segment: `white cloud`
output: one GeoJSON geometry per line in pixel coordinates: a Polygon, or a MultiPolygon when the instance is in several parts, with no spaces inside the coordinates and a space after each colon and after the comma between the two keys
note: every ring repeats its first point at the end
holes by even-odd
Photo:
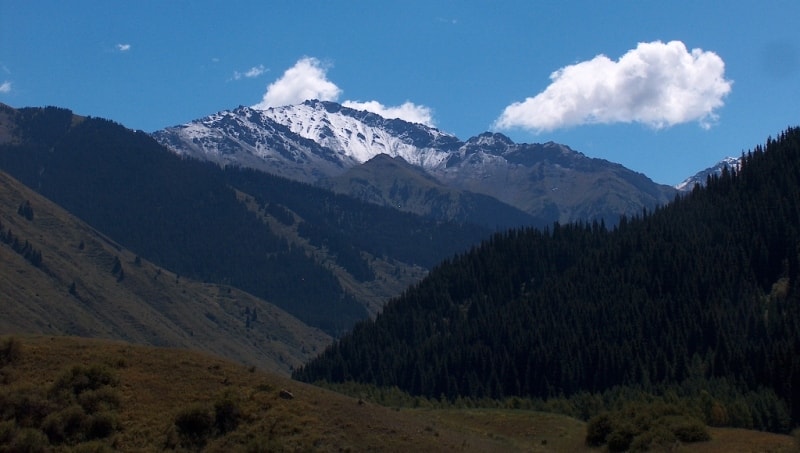
{"type": "Polygon", "coordinates": [[[117,50],[121,52],[126,52],[130,50],[132,46],[129,44],[117,44],[116,47],[117,50]]]}
{"type": "Polygon", "coordinates": [[[235,70],[233,78],[235,80],[239,80],[242,78],[254,78],[258,77],[262,75],[268,71],[263,65],[259,65],[253,67],[246,71],[242,73],[235,70]]]}
{"type": "Polygon", "coordinates": [[[385,106],[377,101],[369,101],[365,102],[353,101],[343,101],[343,106],[357,110],[363,110],[375,113],[385,118],[389,119],[398,118],[410,122],[423,124],[429,126],[434,126],[432,111],[429,107],[418,105],[408,101],[399,106],[385,106]]]}
{"type": "MultiPolygon", "coordinates": [[[[268,86],[261,102],[252,107],[260,109],[298,104],[311,99],[316,99],[324,101],[338,101],[342,91],[337,85],[327,79],[327,71],[329,67],[313,57],[303,57],[294,66],[285,71],[281,77],[268,86]]],[[[386,118],[398,118],[406,121],[433,126],[432,110],[426,106],[418,105],[408,101],[398,106],[386,106],[375,100],[363,102],[359,101],[345,101],[341,104],[352,109],[369,111],[380,115],[386,118]]]]}
{"type": "Polygon", "coordinates": [[[709,128],[718,117],[713,111],[724,104],[723,99],[730,91],[733,82],[724,78],[724,62],[717,54],[699,49],[688,50],[681,41],[640,43],[635,47],[615,62],[600,54],[591,60],[564,67],[551,74],[552,83],[541,93],[522,102],[516,102],[506,107],[494,124],[497,129],[524,128],[539,132],[577,125],[639,122],[657,129],[697,120],[703,128],[709,128]]]}
{"type": "Polygon", "coordinates": [[[10,81],[4,81],[0,86],[0,93],[10,93],[12,88],[12,85],[10,81]]]}
{"type": "Polygon", "coordinates": [[[268,86],[261,102],[253,107],[263,109],[281,106],[298,104],[310,99],[333,101],[337,100],[341,92],[340,88],[327,79],[327,67],[317,59],[312,57],[303,57],[294,66],[285,71],[280,78],[268,86]]]}

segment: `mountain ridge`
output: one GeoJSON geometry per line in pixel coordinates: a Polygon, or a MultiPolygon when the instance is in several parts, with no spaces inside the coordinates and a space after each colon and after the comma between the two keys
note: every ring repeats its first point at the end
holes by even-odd
{"type": "Polygon", "coordinates": [[[397,119],[385,119],[374,113],[351,109],[332,102],[310,100],[300,104],[259,110],[247,107],[226,111],[152,133],[155,139],[175,152],[225,164],[254,168],[305,182],[315,183],[340,176],[349,169],[364,164],[379,154],[402,158],[407,162],[422,169],[449,188],[490,196],[547,223],[581,220],[603,220],[612,225],[620,217],[668,203],[677,192],[674,188],[654,183],[643,175],[602,159],[592,159],[566,146],[553,143],[537,144],[518,144],[502,134],[486,132],[465,141],[434,128],[397,119]],[[286,143],[304,143],[288,155],[284,150],[286,143]]]}

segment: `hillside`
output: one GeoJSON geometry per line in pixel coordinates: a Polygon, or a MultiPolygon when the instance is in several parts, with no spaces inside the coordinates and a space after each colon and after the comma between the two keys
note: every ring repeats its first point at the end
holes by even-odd
{"type": "Polygon", "coordinates": [[[69,335],[115,339],[150,345],[189,348],[207,351],[264,369],[286,374],[330,342],[330,337],[317,329],[310,328],[284,311],[258,298],[229,286],[198,282],[154,265],[118,244],[4,173],[0,172],[0,274],[0,333],[69,335]]]}
{"type": "MultiPolygon", "coordinates": [[[[183,350],[136,346],[120,342],[46,336],[17,338],[10,344],[7,338],[0,339],[2,354],[0,393],[0,452],[54,445],[58,451],[140,451],[274,451],[399,451],[528,452],[601,451],[584,446],[585,424],[572,418],[539,412],[502,409],[419,409],[389,408],[238,365],[212,356],[183,350]],[[9,418],[24,408],[31,409],[27,417],[9,418]]],[[[678,447],[680,452],[723,452],[747,449],[788,453],[793,443],[789,436],[717,429],[709,442],[678,447]]]]}
{"type": "Polygon", "coordinates": [[[493,230],[525,226],[534,226],[543,227],[550,223],[543,219],[539,219],[489,196],[455,189],[444,185],[420,168],[407,163],[400,157],[390,157],[385,154],[381,154],[358,166],[352,168],[340,175],[318,181],[319,186],[376,204],[395,207],[401,210],[440,220],[451,220],[483,226],[493,230]]]}
{"type": "Polygon", "coordinates": [[[794,128],[756,148],[745,157],[740,173],[726,172],[662,209],[625,219],[611,231],[598,222],[557,226],[547,230],[520,229],[498,234],[476,248],[438,266],[425,279],[388,304],[374,321],[362,323],[293,375],[300,380],[356,381],[400,388],[413,394],[447,398],[501,398],[513,396],[548,398],[587,394],[607,396],[621,387],[640,393],[688,399],[708,423],[784,431],[800,423],[800,389],[796,378],[800,373],[800,240],[800,129],[794,128]]]}
{"type": "Polygon", "coordinates": [[[0,168],[147,260],[184,276],[236,287],[269,301],[306,323],[337,336],[378,309],[388,299],[419,278],[437,262],[471,246],[489,234],[487,229],[471,225],[437,222],[387,208],[380,207],[303,184],[259,172],[247,172],[176,156],[143,132],[134,132],[107,120],[77,117],[64,108],[16,109],[0,107],[0,122],[8,133],[0,141],[0,168]]]}

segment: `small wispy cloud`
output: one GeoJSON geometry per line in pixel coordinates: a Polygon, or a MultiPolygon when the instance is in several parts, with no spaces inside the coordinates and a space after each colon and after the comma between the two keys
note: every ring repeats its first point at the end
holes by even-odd
{"type": "Polygon", "coordinates": [[[0,86],[0,93],[7,94],[5,93],[10,93],[12,89],[12,83],[9,81],[4,81],[0,86]]]}
{"type": "Polygon", "coordinates": [[[131,44],[126,44],[121,43],[116,45],[116,49],[120,52],[126,52],[130,50],[131,50],[132,47],[131,44]]]}
{"type": "Polygon", "coordinates": [[[689,51],[681,41],[639,43],[615,62],[604,55],[558,69],[550,75],[551,84],[542,92],[521,102],[516,102],[506,107],[494,124],[497,129],[523,128],[538,132],[585,124],[602,124],[638,122],[657,129],[697,120],[703,128],[709,128],[718,119],[715,110],[724,104],[723,99],[731,91],[732,81],[725,79],[723,60],[716,53],[695,48],[689,51]]]}
{"type": "Polygon", "coordinates": [[[260,76],[269,71],[263,65],[259,65],[255,66],[244,72],[235,71],[233,77],[234,80],[239,80],[243,78],[255,78],[260,76]]]}
{"type": "MultiPolygon", "coordinates": [[[[338,101],[342,91],[338,86],[327,78],[327,72],[330,66],[313,57],[304,57],[297,61],[294,66],[286,70],[282,76],[268,86],[261,102],[252,107],[260,109],[298,104],[311,99],[315,99],[323,101],[338,101]]],[[[341,104],[346,107],[375,113],[388,119],[396,118],[411,122],[434,126],[432,109],[423,105],[418,105],[408,101],[398,106],[387,106],[375,100],[362,102],[346,100],[341,104]]]]}

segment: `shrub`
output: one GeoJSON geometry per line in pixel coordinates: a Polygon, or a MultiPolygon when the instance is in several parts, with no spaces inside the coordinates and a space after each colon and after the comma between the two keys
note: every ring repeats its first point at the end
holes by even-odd
{"type": "Polygon", "coordinates": [[[636,430],[630,424],[624,424],[621,426],[617,426],[607,437],[607,445],[610,452],[623,452],[629,449],[632,441],[636,434],[636,430]]]}
{"type": "Polygon", "coordinates": [[[35,453],[46,452],[50,450],[48,441],[46,435],[39,430],[31,428],[26,428],[19,431],[10,446],[9,451],[24,453],[35,453]]]}
{"type": "Polygon", "coordinates": [[[686,443],[693,442],[697,442],[710,440],[710,435],[705,425],[700,421],[691,417],[682,416],[670,421],[670,429],[679,440],[686,443]]]}
{"type": "Polygon", "coordinates": [[[86,431],[86,439],[103,439],[109,437],[120,428],[116,414],[109,412],[100,412],[90,417],[86,431]]]}
{"type": "Polygon", "coordinates": [[[209,411],[205,408],[201,406],[193,406],[183,410],[175,417],[174,424],[182,440],[191,445],[204,445],[207,439],[212,433],[214,426],[214,419],[209,411]]]}
{"type": "Polygon", "coordinates": [[[78,395],[78,403],[83,407],[87,414],[93,414],[97,412],[117,409],[120,405],[120,397],[118,392],[116,389],[108,387],[104,387],[94,390],[88,390],[78,395]]]}
{"type": "Polygon", "coordinates": [[[52,413],[46,417],[41,426],[42,430],[47,436],[51,444],[57,444],[68,443],[73,444],[85,440],[85,432],[88,426],[88,417],[80,406],[74,405],[60,411],[52,413]]]}
{"type": "Polygon", "coordinates": [[[14,419],[19,426],[23,428],[32,427],[38,427],[42,421],[53,409],[53,404],[41,395],[37,388],[21,386],[15,386],[0,394],[0,418],[9,420],[14,419]]]}
{"type": "Polygon", "coordinates": [[[90,391],[94,391],[109,386],[114,387],[118,385],[118,381],[111,370],[104,366],[99,365],[83,366],[79,365],[73,367],[61,375],[52,385],[49,391],[50,398],[60,401],[63,404],[71,404],[78,397],[85,392],[90,391]]]}
{"type": "Polygon", "coordinates": [[[643,433],[635,437],[630,444],[629,451],[634,452],[644,452],[656,449],[667,451],[674,445],[677,439],[675,435],[664,425],[658,425],[643,433]]]}
{"type": "Polygon", "coordinates": [[[20,360],[22,356],[22,345],[20,340],[14,337],[6,337],[0,343],[0,367],[12,364],[20,360]]]}
{"type": "Polygon", "coordinates": [[[592,418],[587,425],[586,445],[595,447],[607,444],[608,451],[645,451],[656,446],[670,446],[676,439],[686,443],[710,440],[710,436],[704,423],[694,416],[683,414],[677,406],[655,402],[650,404],[636,403],[629,404],[618,410],[601,414],[592,418]]]}
{"type": "Polygon", "coordinates": [[[0,422],[0,445],[10,445],[16,435],[18,429],[15,422],[12,420],[8,420],[0,422]]]}
{"type": "Polygon", "coordinates": [[[237,403],[230,397],[226,397],[216,402],[214,406],[215,420],[215,427],[220,434],[224,434],[234,430],[238,427],[241,411],[237,403]]]}
{"type": "Polygon", "coordinates": [[[72,453],[111,453],[114,451],[111,447],[104,443],[100,441],[94,441],[90,442],[82,443],[74,447],[69,451],[72,453]]]}
{"type": "Polygon", "coordinates": [[[613,430],[614,426],[609,413],[602,413],[590,419],[587,425],[587,433],[585,441],[588,446],[599,446],[605,444],[607,437],[613,430]]]}

